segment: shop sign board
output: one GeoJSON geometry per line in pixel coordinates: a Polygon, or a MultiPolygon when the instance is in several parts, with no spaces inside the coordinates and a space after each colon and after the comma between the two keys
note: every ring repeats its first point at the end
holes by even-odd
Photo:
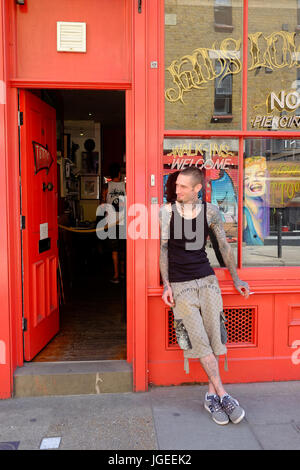
{"type": "Polygon", "coordinates": [[[238,142],[235,140],[228,140],[226,142],[221,143],[212,139],[207,140],[203,139],[164,139],[164,170],[170,171],[181,170],[191,166],[195,166],[202,170],[226,170],[232,165],[237,165],[237,160],[238,142]]]}

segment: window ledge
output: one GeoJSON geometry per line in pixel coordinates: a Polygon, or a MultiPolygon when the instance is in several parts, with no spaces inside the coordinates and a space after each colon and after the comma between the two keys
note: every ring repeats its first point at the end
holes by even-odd
{"type": "Polygon", "coordinates": [[[229,114],[225,115],[213,115],[210,122],[212,123],[227,122],[232,122],[233,118],[233,115],[229,114]]]}
{"type": "Polygon", "coordinates": [[[214,23],[214,27],[215,31],[224,32],[232,32],[234,28],[234,26],[233,25],[229,25],[225,24],[214,23]]]}

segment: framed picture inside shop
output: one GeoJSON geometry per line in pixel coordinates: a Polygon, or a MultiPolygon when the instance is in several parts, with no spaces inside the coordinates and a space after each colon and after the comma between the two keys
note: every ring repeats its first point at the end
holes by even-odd
{"type": "Polygon", "coordinates": [[[100,193],[100,185],[99,176],[97,175],[82,175],[80,179],[80,198],[86,200],[94,200],[99,199],[100,193]]]}

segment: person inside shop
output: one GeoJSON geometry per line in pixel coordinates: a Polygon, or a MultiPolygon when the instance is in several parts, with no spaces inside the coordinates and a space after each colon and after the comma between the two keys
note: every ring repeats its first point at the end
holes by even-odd
{"type": "Polygon", "coordinates": [[[111,179],[108,183],[106,191],[106,203],[112,205],[116,213],[116,220],[117,224],[114,236],[109,238],[109,242],[111,246],[113,265],[114,272],[113,277],[110,281],[115,284],[119,284],[120,278],[124,278],[125,266],[124,268],[125,262],[124,263],[126,242],[125,231],[125,207],[126,187],[125,182],[121,180],[121,168],[119,162],[114,162],[109,166],[109,171],[111,179]]]}
{"type": "Polygon", "coordinates": [[[238,278],[234,257],[230,246],[227,241],[219,209],[214,205],[200,200],[198,195],[204,185],[203,175],[200,169],[195,167],[189,167],[179,173],[176,180],[176,200],[174,204],[168,203],[162,206],[159,213],[161,234],[160,251],[160,270],[164,288],[162,298],[166,305],[172,308],[175,320],[181,320],[189,337],[190,348],[184,350],[185,371],[189,374],[189,358],[198,358],[208,377],[209,381],[208,391],[205,396],[204,406],[217,424],[224,425],[231,421],[236,424],[244,418],[245,412],[237,400],[227,393],[222,383],[219,372],[218,356],[228,353],[226,346],[222,343],[220,329],[221,325],[220,316],[223,311],[223,305],[221,291],[213,269],[210,264],[205,250],[205,246],[209,228],[215,233],[224,262],[231,274],[235,287],[240,294],[248,298],[249,294],[249,285],[238,278]]]}

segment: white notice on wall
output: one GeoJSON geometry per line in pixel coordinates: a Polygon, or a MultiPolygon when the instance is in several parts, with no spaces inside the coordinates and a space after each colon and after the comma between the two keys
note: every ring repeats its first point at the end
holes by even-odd
{"type": "Polygon", "coordinates": [[[40,224],[40,240],[44,240],[44,239],[48,238],[48,223],[42,223],[44,224],[40,224]]]}

